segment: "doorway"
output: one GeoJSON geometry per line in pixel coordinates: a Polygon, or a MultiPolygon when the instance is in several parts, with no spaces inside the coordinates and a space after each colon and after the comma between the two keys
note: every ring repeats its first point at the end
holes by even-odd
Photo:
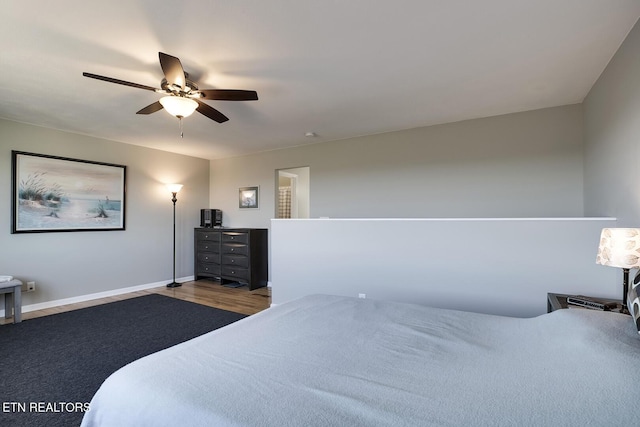
{"type": "Polygon", "coordinates": [[[276,186],[278,190],[275,195],[277,196],[275,218],[309,218],[309,187],[310,167],[298,167],[296,168],[289,168],[276,170],[276,186]]]}

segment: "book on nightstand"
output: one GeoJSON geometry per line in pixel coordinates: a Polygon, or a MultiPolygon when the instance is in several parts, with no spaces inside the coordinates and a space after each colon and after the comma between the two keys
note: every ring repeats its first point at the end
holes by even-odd
{"type": "Polygon", "coordinates": [[[567,303],[568,307],[584,308],[597,310],[608,311],[615,309],[619,306],[617,302],[608,301],[597,298],[592,297],[588,297],[580,295],[574,296],[567,296],[567,303]]]}

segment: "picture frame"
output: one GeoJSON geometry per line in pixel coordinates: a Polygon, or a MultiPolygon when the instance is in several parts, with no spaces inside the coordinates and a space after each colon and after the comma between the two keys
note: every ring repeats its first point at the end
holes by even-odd
{"type": "Polygon", "coordinates": [[[251,187],[245,187],[239,188],[239,209],[259,209],[259,186],[253,186],[251,187]]]}
{"type": "Polygon", "coordinates": [[[12,233],[60,232],[75,231],[102,231],[125,230],[126,194],[126,166],[122,165],[12,150],[12,233]]]}

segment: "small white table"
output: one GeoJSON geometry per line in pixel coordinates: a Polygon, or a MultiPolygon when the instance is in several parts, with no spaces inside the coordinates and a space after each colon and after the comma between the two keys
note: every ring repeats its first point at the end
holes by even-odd
{"type": "Polygon", "coordinates": [[[21,293],[22,281],[14,279],[6,282],[0,282],[0,294],[4,294],[5,302],[5,318],[9,318],[13,315],[13,323],[17,323],[21,322],[21,293]]]}

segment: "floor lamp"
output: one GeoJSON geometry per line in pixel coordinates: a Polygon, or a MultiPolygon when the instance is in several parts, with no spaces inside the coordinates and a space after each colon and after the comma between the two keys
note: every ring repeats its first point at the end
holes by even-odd
{"type": "Polygon", "coordinates": [[[177,194],[181,189],[184,186],[180,184],[168,184],[167,186],[168,190],[172,193],[173,211],[173,281],[166,286],[169,288],[181,287],[181,283],[177,283],[175,279],[176,275],[175,263],[176,255],[176,213],[175,208],[177,200],[177,194]]]}

